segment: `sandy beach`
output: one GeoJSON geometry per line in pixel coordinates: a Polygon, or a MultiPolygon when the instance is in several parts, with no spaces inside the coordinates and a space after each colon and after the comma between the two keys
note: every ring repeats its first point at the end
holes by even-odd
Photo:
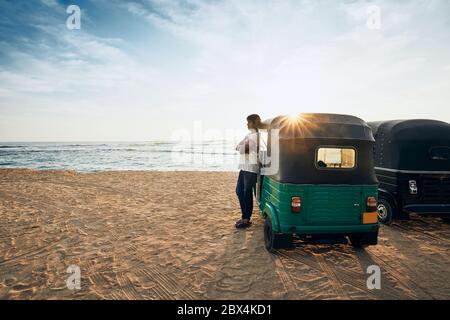
{"type": "Polygon", "coordinates": [[[348,244],[308,244],[298,241],[296,248],[271,254],[264,249],[263,222],[255,208],[253,225],[248,230],[235,230],[234,221],[241,216],[234,190],[237,173],[201,172],[118,172],[80,173],[65,171],[41,171],[3,169],[0,173],[0,299],[450,299],[450,227],[437,219],[414,216],[408,221],[399,221],[388,227],[382,226],[378,245],[362,249],[355,249],[348,244]],[[366,286],[366,267],[375,264],[380,266],[382,274],[381,290],[369,290],[366,286]],[[79,265],[81,272],[81,290],[69,290],[66,285],[67,269],[71,265],[79,265]]]}

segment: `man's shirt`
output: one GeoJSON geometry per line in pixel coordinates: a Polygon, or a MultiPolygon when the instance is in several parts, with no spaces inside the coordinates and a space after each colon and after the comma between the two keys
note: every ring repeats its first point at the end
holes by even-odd
{"type": "Polygon", "coordinates": [[[258,135],[257,130],[251,129],[249,134],[247,134],[245,138],[236,146],[236,150],[240,153],[239,165],[239,169],[245,171],[256,173],[259,173],[259,168],[257,151],[258,147],[258,135]]]}

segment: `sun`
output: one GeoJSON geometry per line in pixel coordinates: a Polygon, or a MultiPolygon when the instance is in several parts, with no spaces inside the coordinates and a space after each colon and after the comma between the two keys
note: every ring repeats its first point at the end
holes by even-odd
{"type": "Polygon", "coordinates": [[[313,120],[314,120],[303,114],[299,114],[295,116],[294,115],[290,115],[286,116],[284,122],[283,126],[288,134],[294,136],[302,136],[307,134],[313,129],[317,126],[316,125],[313,120]]]}

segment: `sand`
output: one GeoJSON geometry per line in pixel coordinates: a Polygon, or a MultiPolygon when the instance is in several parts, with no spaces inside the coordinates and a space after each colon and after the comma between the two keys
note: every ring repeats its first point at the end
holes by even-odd
{"type": "Polygon", "coordinates": [[[413,215],[411,220],[397,222],[390,226],[381,228],[379,245],[362,249],[354,249],[348,244],[311,244],[298,242],[294,250],[282,250],[276,254],[270,254],[263,248],[263,221],[255,208],[254,225],[246,230],[235,230],[234,221],[241,216],[234,191],[237,173],[191,172],[121,172],[81,173],[0,169],[0,299],[450,299],[450,227],[435,218],[424,218],[413,215]],[[366,268],[373,263],[381,267],[381,290],[368,290],[366,284],[366,268]],[[81,290],[68,290],[66,283],[68,277],[67,268],[71,265],[79,265],[81,273],[81,290]]]}

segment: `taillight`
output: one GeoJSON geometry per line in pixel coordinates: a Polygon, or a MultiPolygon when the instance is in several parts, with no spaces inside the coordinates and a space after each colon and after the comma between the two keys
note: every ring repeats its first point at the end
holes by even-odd
{"type": "Polygon", "coordinates": [[[369,212],[373,212],[377,211],[377,201],[375,197],[368,197],[367,200],[366,211],[369,212]]]}
{"type": "Polygon", "coordinates": [[[291,202],[291,211],[295,213],[299,213],[301,210],[301,198],[299,197],[292,197],[291,202]]]}

